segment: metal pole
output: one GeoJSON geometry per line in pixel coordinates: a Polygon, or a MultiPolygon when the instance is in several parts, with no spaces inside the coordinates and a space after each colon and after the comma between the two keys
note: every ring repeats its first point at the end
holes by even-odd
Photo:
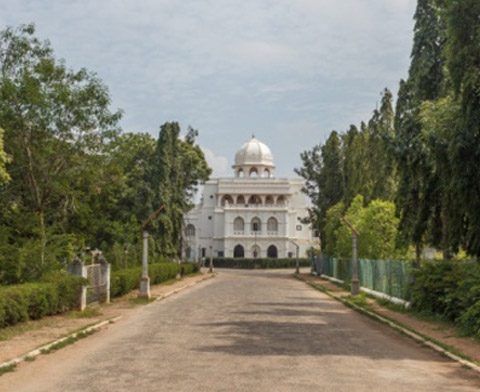
{"type": "Polygon", "coordinates": [[[296,248],[296,274],[299,274],[300,273],[299,266],[299,246],[295,244],[296,248]]]}
{"type": "Polygon", "coordinates": [[[151,295],[150,292],[150,280],[148,274],[148,232],[144,229],[142,233],[143,243],[142,268],[142,275],[140,283],[140,289],[139,298],[145,298],[149,299],[151,295]]]}
{"type": "Polygon", "coordinates": [[[351,290],[351,294],[355,296],[359,294],[360,292],[360,288],[358,272],[358,256],[357,237],[357,233],[353,231],[352,236],[352,273],[351,290]]]}

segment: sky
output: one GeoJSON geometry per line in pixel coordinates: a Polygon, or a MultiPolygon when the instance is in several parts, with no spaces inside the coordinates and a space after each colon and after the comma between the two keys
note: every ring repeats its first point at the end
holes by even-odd
{"type": "Polygon", "coordinates": [[[199,130],[198,142],[202,147],[215,177],[232,175],[231,167],[235,153],[253,134],[272,149],[275,159],[277,177],[292,177],[294,168],[301,166],[300,153],[326,140],[331,130],[346,131],[350,125],[369,119],[380,99],[380,93],[386,86],[396,95],[399,80],[407,75],[413,36],[413,16],[416,0],[67,0],[0,0],[0,28],[34,22],[38,38],[49,40],[58,58],[63,58],[71,69],[86,68],[96,73],[108,87],[112,98],[112,109],[122,109],[125,114],[120,124],[125,132],[148,132],[157,138],[160,125],[167,121],[178,121],[185,131],[189,125],[199,130]]]}

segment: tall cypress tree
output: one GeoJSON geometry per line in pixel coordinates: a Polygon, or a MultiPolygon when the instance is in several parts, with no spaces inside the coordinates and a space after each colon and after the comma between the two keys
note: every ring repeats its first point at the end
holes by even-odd
{"type": "Polygon", "coordinates": [[[421,103],[426,100],[434,100],[440,97],[444,88],[444,75],[443,71],[444,63],[443,49],[445,41],[445,28],[434,0],[418,0],[415,16],[414,39],[408,80],[400,82],[396,111],[394,149],[399,179],[398,190],[396,199],[397,211],[400,217],[400,231],[404,240],[408,242],[412,241],[416,246],[418,259],[429,222],[435,214],[439,202],[435,198],[438,191],[438,180],[429,162],[427,148],[422,137],[422,129],[419,117],[421,103]]]}
{"type": "Polygon", "coordinates": [[[479,43],[480,31],[480,2],[476,0],[445,0],[445,14],[447,25],[447,35],[448,43],[446,52],[448,68],[456,98],[460,106],[460,111],[449,146],[449,153],[454,175],[452,179],[455,193],[460,198],[464,216],[465,235],[464,246],[471,254],[480,255],[480,172],[478,168],[480,156],[480,47],[479,43]]]}

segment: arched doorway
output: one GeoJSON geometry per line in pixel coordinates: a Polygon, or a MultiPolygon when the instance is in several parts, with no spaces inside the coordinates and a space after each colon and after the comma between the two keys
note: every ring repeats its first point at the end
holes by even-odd
{"type": "Polygon", "coordinates": [[[267,257],[270,258],[277,258],[278,256],[278,251],[276,246],[272,245],[268,247],[267,252],[267,257]]]}
{"type": "Polygon", "coordinates": [[[244,249],[242,245],[236,245],[234,249],[234,258],[244,258],[244,249]]]}

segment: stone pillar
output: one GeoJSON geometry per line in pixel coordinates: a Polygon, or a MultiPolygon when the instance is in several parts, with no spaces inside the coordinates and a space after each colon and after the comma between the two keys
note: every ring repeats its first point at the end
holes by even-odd
{"type": "Polygon", "coordinates": [[[140,289],[139,298],[145,298],[149,299],[151,295],[150,290],[150,280],[148,274],[148,233],[145,229],[142,233],[143,243],[142,271],[142,275],[140,283],[140,289]]]}

